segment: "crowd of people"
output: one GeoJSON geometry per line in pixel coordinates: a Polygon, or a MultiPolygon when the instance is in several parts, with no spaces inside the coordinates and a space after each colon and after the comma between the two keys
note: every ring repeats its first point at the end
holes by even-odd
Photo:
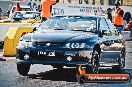
{"type": "Polygon", "coordinates": [[[118,2],[115,4],[116,10],[113,17],[112,16],[112,10],[114,9],[109,8],[107,9],[107,13],[108,17],[111,21],[112,23],[113,21],[114,26],[117,28],[120,33],[121,33],[122,30],[126,30],[129,31],[127,30],[131,31],[132,29],[132,20],[131,13],[129,12],[125,12],[124,14],[124,12],[120,7],[120,3],[118,2]]]}

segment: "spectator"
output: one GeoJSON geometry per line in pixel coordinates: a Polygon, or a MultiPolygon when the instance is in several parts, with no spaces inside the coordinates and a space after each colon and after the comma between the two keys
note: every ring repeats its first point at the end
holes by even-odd
{"type": "Polygon", "coordinates": [[[2,18],[2,9],[0,7],[0,21],[2,18]]]}
{"type": "Polygon", "coordinates": [[[48,17],[49,18],[51,15],[51,9],[52,5],[56,3],[58,0],[45,0],[43,1],[42,2],[42,6],[41,17],[42,21],[46,21],[48,17]]]}
{"type": "Polygon", "coordinates": [[[116,10],[114,17],[114,21],[113,22],[116,28],[118,29],[118,30],[120,34],[123,28],[123,21],[124,11],[119,7],[120,5],[120,3],[118,2],[115,4],[117,12],[116,10]]]}
{"type": "Polygon", "coordinates": [[[104,0],[100,0],[100,4],[103,5],[104,5],[104,0]]]}
{"type": "Polygon", "coordinates": [[[129,21],[127,25],[126,25],[124,30],[126,30],[130,31],[132,28],[132,21],[129,21]]]}
{"type": "Polygon", "coordinates": [[[130,22],[125,26],[124,31],[130,31],[130,39],[132,39],[132,21],[128,21],[130,22]]]}
{"type": "Polygon", "coordinates": [[[38,5],[38,11],[41,12],[42,10],[42,5],[38,5]]]}
{"type": "Polygon", "coordinates": [[[109,18],[112,23],[112,10],[113,9],[109,8],[108,7],[107,12],[108,20],[109,18]]]}
{"type": "Polygon", "coordinates": [[[131,18],[131,13],[130,12],[126,12],[123,19],[127,21],[127,25],[128,24],[131,18]]]}
{"type": "Polygon", "coordinates": [[[22,8],[21,8],[19,3],[18,2],[15,10],[16,11],[22,11],[22,8]]]}

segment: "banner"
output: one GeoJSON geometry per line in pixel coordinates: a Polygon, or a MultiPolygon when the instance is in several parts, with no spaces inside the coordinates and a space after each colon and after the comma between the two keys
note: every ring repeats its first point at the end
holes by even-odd
{"type": "MultiPolygon", "coordinates": [[[[57,5],[53,5],[52,10],[52,14],[55,15],[86,15],[97,16],[101,16],[105,14],[108,8],[109,8],[113,9],[112,14],[113,16],[114,14],[116,9],[115,6],[111,6],[99,5],[95,5],[81,4],[64,3],[66,4],[59,3],[55,4],[57,5]]],[[[124,11],[125,12],[130,12],[132,15],[132,10],[131,12],[132,7],[122,6],[121,7],[124,11]]]]}

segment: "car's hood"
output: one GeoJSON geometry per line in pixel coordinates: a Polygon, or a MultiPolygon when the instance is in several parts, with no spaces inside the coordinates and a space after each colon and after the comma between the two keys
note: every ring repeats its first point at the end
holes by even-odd
{"type": "Polygon", "coordinates": [[[79,32],[81,33],[69,32],[64,32],[66,33],[62,32],[47,32],[43,33],[31,33],[26,35],[32,39],[30,40],[37,41],[42,42],[40,41],[47,42],[65,42],[70,41],[70,42],[74,41],[78,41],[86,39],[89,35],[89,33],[83,33],[79,32]]]}

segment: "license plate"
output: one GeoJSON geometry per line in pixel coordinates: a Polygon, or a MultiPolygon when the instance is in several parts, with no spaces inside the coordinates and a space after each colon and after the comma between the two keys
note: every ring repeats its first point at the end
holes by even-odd
{"type": "Polygon", "coordinates": [[[38,55],[49,56],[55,56],[55,51],[38,51],[38,55]]]}

